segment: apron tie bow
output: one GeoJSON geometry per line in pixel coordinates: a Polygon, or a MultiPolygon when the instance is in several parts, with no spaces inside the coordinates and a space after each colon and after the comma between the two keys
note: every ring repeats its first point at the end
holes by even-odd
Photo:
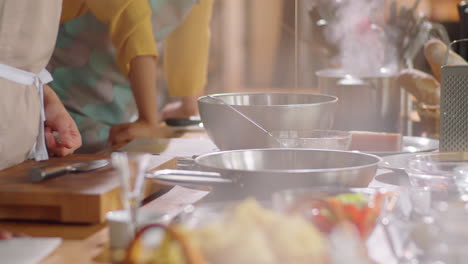
{"type": "Polygon", "coordinates": [[[37,90],[40,102],[40,108],[41,106],[40,114],[39,131],[37,139],[35,144],[30,154],[30,158],[33,158],[37,161],[46,160],[49,158],[48,156],[45,139],[45,131],[44,127],[46,119],[45,115],[44,104],[44,92],[43,88],[45,84],[50,83],[53,79],[51,75],[48,71],[44,69],[37,74],[23,70],[3,64],[0,64],[0,77],[8,80],[14,82],[25,85],[34,85],[37,90]]]}

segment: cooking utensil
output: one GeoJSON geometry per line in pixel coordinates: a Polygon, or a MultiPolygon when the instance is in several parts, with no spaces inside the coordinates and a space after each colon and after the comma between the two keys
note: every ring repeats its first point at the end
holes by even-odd
{"type": "Polygon", "coordinates": [[[247,195],[264,194],[283,189],[290,188],[318,186],[332,186],[366,187],[374,177],[380,158],[370,154],[341,151],[305,149],[255,149],[251,150],[241,150],[217,152],[203,155],[196,158],[195,162],[200,170],[208,172],[178,171],[160,171],[146,174],[147,178],[152,179],[160,183],[172,185],[176,184],[194,186],[215,186],[221,188],[225,195],[237,194],[241,193],[247,195]]]}
{"type": "Polygon", "coordinates": [[[410,186],[410,184],[408,176],[406,173],[400,173],[393,171],[390,172],[381,174],[375,176],[374,181],[379,183],[378,187],[383,187],[388,189],[404,187],[410,186]]]}
{"type": "Polygon", "coordinates": [[[202,97],[198,99],[198,104],[201,118],[208,135],[220,150],[247,149],[264,148],[268,147],[270,136],[266,133],[257,127],[260,126],[267,131],[294,130],[317,129],[330,129],[333,121],[334,112],[334,108],[338,98],[333,96],[318,94],[274,93],[239,93],[235,94],[218,94],[202,97]],[[247,119],[235,112],[227,105],[231,106],[255,122],[258,126],[255,125],[247,119]],[[213,97],[219,99],[213,101],[213,97]]]}
{"type": "Polygon", "coordinates": [[[97,160],[81,162],[70,164],[65,164],[53,165],[37,168],[33,168],[29,170],[29,177],[31,181],[35,183],[39,182],[68,173],[73,172],[84,172],[102,168],[108,165],[109,161],[105,159],[100,159],[102,160],[97,160]]]}
{"type": "Polygon", "coordinates": [[[466,84],[468,81],[468,64],[450,64],[449,59],[450,50],[457,44],[465,42],[468,42],[468,39],[454,40],[447,49],[445,60],[444,64],[441,69],[441,88],[440,111],[440,151],[447,152],[461,152],[468,151],[468,124],[467,120],[468,116],[468,106],[466,103],[466,98],[468,98],[468,91],[466,88],[466,84]]]}
{"type": "Polygon", "coordinates": [[[209,95],[207,95],[207,97],[217,101],[218,102],[222,104],[227,106],[227,107],[235,112],[244,118],[260,130],[266,134],[270,137],[277,142],[281,144],[272,134],[254,121],[250,118],[232,106],[233,105],[228,104],[220,98],[209,95]]]}
{"type": "Polygon", "coordinates": [[[382,158],[382,160],[379,165],[380,168],[387,169],[400,173],[406,174],[405,169],[408,165],[409,159],[414,156],[418,154],[416,153],[405,153],[407,154],[402,154],[387,156],[382,158]]]}
{"type": "Polygon", "coordinates": [[[191,116],[193,117],[185,118],[178,118],[166,119],[165,122],[168,126],[178,127],[193,126],[201,126],[202,124],[201,120],[199,116],[191,116]]]}
{"type": "Polygon", "coordinates": [[[275,138],[275,140],[271,142],[271,146],[278,148],[300,148],[319,149],[342,150],[348,150],[351,142],[352,137],[351,133],[346,131],[324,130],[287,130],[285,131],[272,131],[271,133],[275,138]]]}
{"type": "Polygon", "coordinates": [[[392,73],[381,73],[368,76],[355,76],[348,74],[342,70],[325,69],[317,72],[320,92],[336,96],[340,99],[337,104],[337,109],[333,129],[347,131],[353,130],[383,132],[400,132],[401,125],[400,110],[400,87],[397,81],[397,75],[392,73]]]}

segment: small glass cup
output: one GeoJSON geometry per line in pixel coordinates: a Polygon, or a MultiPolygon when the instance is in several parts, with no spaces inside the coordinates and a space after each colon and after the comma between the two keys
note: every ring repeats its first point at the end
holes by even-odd
{"type": "Polygon", "coordinates": [[[271,144],[276,147],[287,148],[305,148],[318,149],[341,150],[348,150],[350,145],[352,136],[350,132],[345,131],[325,130],[282,130],[280,131],[275,131],[271,132],[275,140],[271,139],[271,144]]]}
{"type": "Polygon", "coordinates": [[[457,153],[434,153],[417,155],[409,159],[407,168],[405,169],[409,176],[410,182],[414,187],[428,187],[434,189],[446,189],[449,191],[457,191],[456,177],[460,168],[468,166],[468,153],[461,152],[457,153]]]}
{"type": "Polygon", "coordinates": [[[129,228],[134,235],[137,231],[138,216],[137,211],[141,203],[143,196],[145,181],[145,174],[149,166],[151,154],[136,152],[115,152],[111,154],[113,167],[119,172],[121,201],[124,209],[130,213],[130,223],[129,228]]]}

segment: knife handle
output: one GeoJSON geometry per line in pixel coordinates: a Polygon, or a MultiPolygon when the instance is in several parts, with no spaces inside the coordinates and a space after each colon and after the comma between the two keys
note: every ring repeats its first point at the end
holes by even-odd
{"type": "Polygon", "coordinates": [[[69,165],[65,165],[61,164],[63,165],[57,165],[47,166],[39,168],[34,168],[30,169],[29,173],[29,177],[31,181],[35,183],[64,174],[70,171],[71,171],[71,167],[69,165]]]}

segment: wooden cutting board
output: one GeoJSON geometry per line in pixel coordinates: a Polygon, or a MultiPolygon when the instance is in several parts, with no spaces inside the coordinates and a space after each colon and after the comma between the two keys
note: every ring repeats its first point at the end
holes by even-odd
{"type": "MultiPolygon", "coordinates": [[[[100,223],[105,221],[105,215],[108,211],[121,209],[119,181],[117,171],[109,167],[82,173],[71,173],[39,183],[31,183],[28,178],[28,172],[30,168],[54,164],[72,163],[82,161],[110,158],[106,155],[72,155],[68,157],[51,159],[43,162],[27,161],[15,167],[0,172],[0,219],[31,220],[38,220],[55,221],[67,223],[100,223]]],[[[169,156],[152,156],[151,169],[172,169],[177,168],[177,159],[169,156]]],[[[161,189],[157,184],[147,181],[145,188],[145,198],[161,189]]]]}

